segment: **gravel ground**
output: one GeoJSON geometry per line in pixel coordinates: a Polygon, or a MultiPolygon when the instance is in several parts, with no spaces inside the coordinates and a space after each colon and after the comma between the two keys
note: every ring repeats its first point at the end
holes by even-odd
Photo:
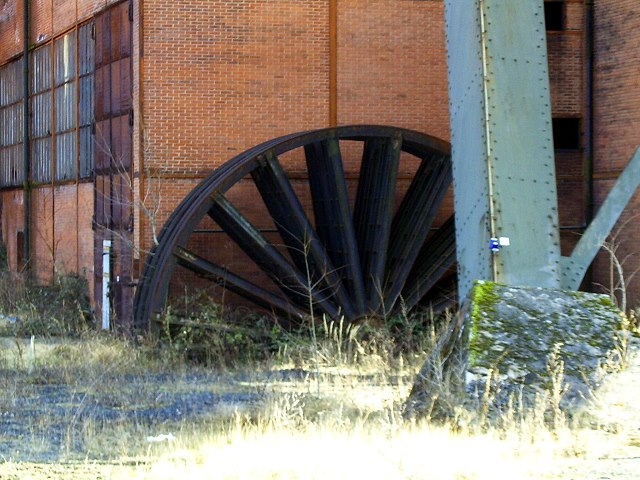
{"type": "Polygon", "coordinates": [[[568,460],[555,478],[600,480],[610,479],[621,480],[640,480],[640,342],[634,338],[628,367],[621,372],[607,378],[604,385],[596,392],[596,405],[591,411],[595,422],[599,424],[598,434],[600,435],[599,448],[587,453],[584,458],[568,460]]]}
{"type": "MultiPolygon", "coordinates": [[[[98,382],[84,389],[61,383],[50,382],[45,378],[27,378],[27,372],[17,373],[12,370],[0,370],[0,376],[5,392],[0,393],[0,480],[37,479],[126,478],[128,464],[103,463],[99,452],[94,445],[97,438],[113,438],[117,443],[119,434],[135,435],[135,440],[125,439],[123,457],[135,458],[137,452],[130,450],[130,444],[139,444],[142,455],[149,446],[146,437],[170,432],[181,424],[196,424],[235,410],[257,408],[265,398],[266,385],[273,381],[304,381],[310,374],[302,370],[278,371],[261,377],[256,375],[172,374],[118,375],[100,377],[98,382]]],[[[640,350],[637,341],[633,348],[629,368],[609,377],[596,396],[598,400],[590,415],[597,426],[594,435],[598,435],[599,448],[580,455],[557,460],[553,473],[542,477],[552,479],[640,479],[640,350]]],[[[117,458],[112,450],[104,459],[117,458]]]]}
{"type": "Polygon", "coordinates": [[[221,410],[232,411],[236,408],[250,408],[262,400],[263,395],[257,392],[255,387],[247,387],[242,376],[228,378],[210,374],[172,375],[163,374],[114,376],[101,379],[101,385],[83,390],[66,384],[37,384],[20,374],[6,370],[0,372],[5,384],[15,384],[15,392],[10,397],[10,404],[0,405],[0,459],[19,461],[46,462],[86,455],[88,443],[97,431],[127,425],[139,433],[141,439],[146,438],[145,432],[152,436],[162,426],[175,425],[187,420],[194,423],[219,414],[221,410]]]}
{"type": "MultiPolygon", "coordinates": [[[[233,415],[235,411],[246,412],[255,411],[263,405],[274,383],[285,389],[302,390],[315,378],[313,373],[302,369],[286,369],[262,372],[226,374],[209,373],[121,375],[104,375],[93,381],[74,381],[72,385],[49,379],[40,374],[30,376],[24,371],[0,369],[0,378],[6,390],[0,393],[0,460],[39,462],[48,462],[91,459],[100,460],[114,457],[113,449],[101,453],[96,450],[97,437],[112,437],[114,442],[122,442],[125,451],[130,443],[137,444],[130,438],[133,433],[138,437],[137,450],[122,452],[127,455],[144,454],[149,445],[145,439],[200,423],[213,422],[233,415]]],[[[356,375],[354,379],[360,385],[375,384],[374,376],[356,375]]],[[[387,379],[394,382],[410,380],[394,378],[387,379]]]]}

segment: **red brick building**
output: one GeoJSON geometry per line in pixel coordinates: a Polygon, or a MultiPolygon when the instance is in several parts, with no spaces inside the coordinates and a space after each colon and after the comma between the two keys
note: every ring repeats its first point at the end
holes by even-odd
{"type": "MultiPolygon", "coordinates": [[[[100,289],[103,238],[113,238],[115,291],[126,304],[146,250],[150,249],[154,223],[159,227],[188,191],[212,169],[248,147],[286,133],[343,124],[388,124],[414,129],[449,140],[449,125],[443,4],[442,0],[175,0],[1,0],[0,5],[0,194],[2,209],[2,237],[12,271],[27,263],[42,282],[60,273],[77,272],[86,276],[94,292],[100,289]],[[29,61],[29,150],[25,150],[23,67],[25,44],[29,61]],[[25,5],[28,10],[28,34],[25,42],[25,5]]],[[[547,23],[562,239],[566,254],[640,141],[640,58],[636,46],[640,36],[640,4],[635,0],[568,0],[547,2],[547,23]]],[[[640,219],[630,219],[620,237],[622,254],[636,253],[640,219]]],[[[589,282],[609,285],[609,262],[600,259],[589,282]]],[[[640,196],[636,196],[624,219],[632,218],[640,196]]],[[[632,291],[638,299],[640,284],[633,282],[632,291]]],[[[640,263],[631,256],[628,272],[640,263]]]]}

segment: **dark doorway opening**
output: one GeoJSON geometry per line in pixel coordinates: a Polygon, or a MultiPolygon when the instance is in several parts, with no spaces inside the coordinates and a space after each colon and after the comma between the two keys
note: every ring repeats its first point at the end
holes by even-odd
{"type": "Polygon", "coordinates": [[[580,118],[553,118],[553,131],[554,149],[570,150],[576,150],[580,148],[580,141],[581,137],[580,132],[580,118]]]}
{"type": "Polygon", "coordinates": [[[544,9],[546,29],[548,31],[560,31],[564,30],[564,2],[560,1],[546,1],[544,4],[544,9]]]}

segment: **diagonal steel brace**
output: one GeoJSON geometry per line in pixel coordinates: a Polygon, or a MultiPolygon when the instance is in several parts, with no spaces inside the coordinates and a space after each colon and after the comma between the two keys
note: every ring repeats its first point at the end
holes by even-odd
{"type": "Polygon", "coordinates": [[[588,268],[640,184],[640,147],[639,147],[619,177],[594,218],[574,249],[570,257],[562,257],[561,262],[562,270],[561,287],[565,289],[577,290],[588,268]]]}

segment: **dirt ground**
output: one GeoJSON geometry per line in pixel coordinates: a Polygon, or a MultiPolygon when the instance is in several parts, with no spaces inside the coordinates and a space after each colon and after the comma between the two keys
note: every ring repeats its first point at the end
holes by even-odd
{"type": "Polygon", "coordinates": [[[600,479],[633,480],[640,479],[640,343],[637,338],[631,349],[630,362],[627,369],[609,377],[603,386],[596,393],[595,406],[592,411],[595,421],[599,422],[597,433],[602,436],[599,442],[589,442],[593,445],[601,445],[595,451],[588,453],[582,458],[567,459],[560,463],[561,467],[556,478],[569,479],[600,479]]]}
{"type": "MultiPolygon", "coordinates": [[[[594,405],[588,409],[592,428],[579,433],[593,438],[583,438],[584,451],[552,459],[553,467],[544,469],[545,473],[533,478],[558,479],[590,479],[640,480],[640,346],[637,340],[631,349],[630,362],[626,369],[607,378],[604,384],[594,395],[594,405]]],[[[152,466],[144,461],[101,461],[76,459],[62,463],[58,460],[49,460],[8,457],[8,451],[1,446],[9,438],[1,431],[0,456],[0,480],[107,479],[146,478],[152,466]]],[[[207,476],[201,478],[215,478],[207,476]]]]}

